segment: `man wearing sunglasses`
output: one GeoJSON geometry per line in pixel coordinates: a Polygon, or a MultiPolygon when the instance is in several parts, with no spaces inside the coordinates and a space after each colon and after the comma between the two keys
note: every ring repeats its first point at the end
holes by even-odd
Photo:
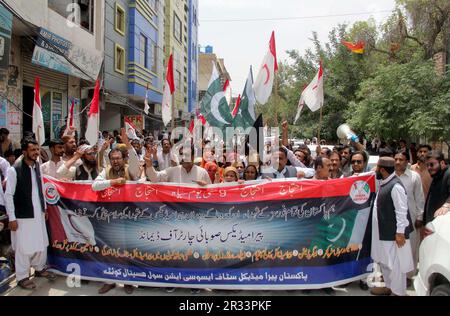
{"type": "Polygon", "coordinates": [[[430,187],[426,201],[424,218],[425,222],[425,225],[434,220],[435,217],[447,214],[450,210],[450,170],[446,164],[442,152],[434,151],[427,156],[427,167],[430,174],[433,179],[430,187]]]}
{"type": "Polygon", "coordinates": [[[365,172],[365,171],[367,164],[367,156],[364,152],[360,151],[356,151],[351,157],[351,165],[353,172],[352,171],[352,176],[357,176],[365,172]]]}

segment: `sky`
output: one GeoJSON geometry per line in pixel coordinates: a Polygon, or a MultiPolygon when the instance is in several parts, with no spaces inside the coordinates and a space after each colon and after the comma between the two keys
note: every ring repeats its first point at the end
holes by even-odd
{"type": "MultiPolygon", "coordinates": [[[[381,11],[392,11],[395,7],[395,0],[243,0],[199,0],[199,45],[204,46],[211,45],[219,58],[224,58],[225,65],[232,78],[231,84],[234,96],[242,93],[249,71],[249,66],[253,66],[254,77],[256,77],[258,70],[267,51],[271,32],[275,30],[278,60],[283,61],[289,58],[285,51],[295,49],[302,53],[308,48],[312,47],[312,32],[317,31],[320,41],[327,42],[329,31],[340,23],[351,23],[361,20],[366,20],[372,16],[378,24],[386,20],[390,13],[381,11]],[[224,22],[219,20],[292,18],[293,17],[310,17],[301,19],[258,21],[254,22],[244,21],[224,22]],[[347,15],[343,16],[323,17],[330,15],[347,15]],[[360,13],[372,12],[372,14],[362,14],[360,13]],[[359,15],[348,15],[357,13],[359,15]]],[[[199,72],[199,76],[211,76],[199,72]]]]}

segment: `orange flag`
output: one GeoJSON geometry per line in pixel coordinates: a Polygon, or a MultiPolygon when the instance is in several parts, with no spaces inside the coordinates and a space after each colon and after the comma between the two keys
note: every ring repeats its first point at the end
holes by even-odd
{"type": "Polygon", "coordinates": [[[365,47],[365,43],[361,41],[360,41],[356,44],[354,44],[350,42],[342,41],[342,44],[346,46],[348,48],[354,53],[359,54],[363,54],[364,52],[365,47]]]}

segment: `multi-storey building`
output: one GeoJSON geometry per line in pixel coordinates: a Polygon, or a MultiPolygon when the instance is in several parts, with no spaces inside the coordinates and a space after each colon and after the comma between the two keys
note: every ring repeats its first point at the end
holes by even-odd
{"type": "Polygon", "coordinates": [[[198,44],[198,29],[199,25],[198,20],[198,0],[188,0],[189,8],[188,35],[188,97],[188,110],[190,113],[194,112],[197,107],[198,103],[198,55],[199,51],[198,44]]]}
{"type": "Polygon", "coordinates": [[[165,7],[165,65],[171,53],[172,55],[173,53],[175,90],[174,103],[174,117],[177,121],[181,120],[185,121],[190,119],[188,104],[188,23],[189,8],[187,0],[165,0],[165,7]]]}
{"type": "Polygon", "coordinates": [[[162,101],[163,77],[163,65],[164,55],[163,50],[164,28],[164,2],[157,0],[106,0],[105,59],[105,87],[112,92],[107,95],[105,106],[101,115],[101,128],[106,130],[117,129],[123,125],[125,116],[134,117],[139,129],[143,128],[154,131],[162,128],[160,108],[162,101]],[[146,93],[150,107],[149,116],[143,114],[146,93]]]}
{"type": "MultiPolygon", "coordinates": [[[[89,93],[101,69],[103,58],[104,2],[91,0],[32,0],[5,0],[2,9],[2,16],[13,23],[6,24],[10,35],[8,49],[1,52],[8,58],[4,60],[6,68],[0,69],[0,103],[0,126],[8,128],[13,141],[17,143],[23,137],[23,132],[32,130],[32,115],[35,77],[40,77],[40,90],[46,137],[47,141],[58,137],[68,111],[68,107],[73,101],[75,105],[75,113],[79,113],[88,103],[89,93]]],[[[80,129],[82,115],[76,115],[75,124],[80,129]]]]}

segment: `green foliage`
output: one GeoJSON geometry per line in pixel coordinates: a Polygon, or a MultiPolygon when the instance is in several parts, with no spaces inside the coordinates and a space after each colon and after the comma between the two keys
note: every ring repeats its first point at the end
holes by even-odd
{"type": "MultiPolygon", "coordinates": [[[[448,0],[397,0],[398,10],[382,25],[378,27],[373,20],[361,21],[352,25],[340,24],[330,31],[327,43],[321,43],[318,39],[317,34],[313,32],[312,47],[302,55],[297,51],[288,51],[289,60],[281,64],[275,93],[267,105],[259,109],[269,125],[273,126],[286,118],[291,125],[296,115],[298,102],[304,86],[308,85],[317,73],[319,63],[321,59],[324,67],[325,101],[321,137],[331,141],[337,141],[336,128],[343,123],[349,123],[358,133],[368,137],[381,137],[387,140],[423,136],[436,140],[450,141],[450,81],[448,76],[440,76],[435,73],[434,63],[428,58],[446,44],[445,39],[450,28],[450,6],[448,0]],[[340,43],[344,40],[354,42],[361,40],[367,44],[364,55],[354,54],[340,43]]],[[[312,138],[317,135],[319,124],[319,112],[313,113],[305,106],[297,126],[290,126],[290,137],[312,138]]]]}

